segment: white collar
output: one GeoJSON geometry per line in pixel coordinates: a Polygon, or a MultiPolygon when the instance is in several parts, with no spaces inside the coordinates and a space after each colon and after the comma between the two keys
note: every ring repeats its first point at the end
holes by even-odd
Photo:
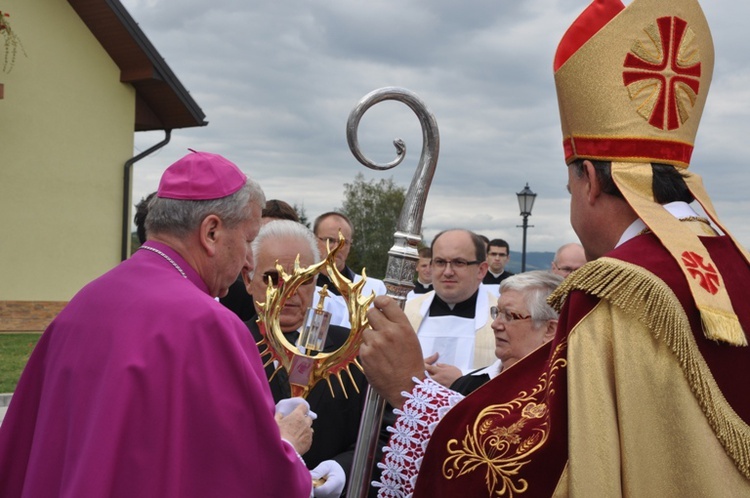
{"type": "Polygon", "coordinates": [[[472,376],[477,376],[485,374],[489,375],[490,379],[492,379],[499,375],[501,369],[502,363],[500,359],[497,359],[494,363],[480,370],[471,373],[472,376]]]}
{"type": "MultiPolygon", "coordinates": [[[[478,330],[483,327],[491,319],[489,313],[491,292],[481,283],[479,285],[474,319],[475,329],[478,330]]],[[[419,308],[419,313],[423,320],[429,318],[429,309],[436,294],[433,285],[433,290],[423,294],[425,296],[419,308]]]]}
{"type": "MultiPolygon", "coordinates": [[[[674,216],[676,218],[683,218],[697,216],[697,214],[687,202],[677,201],[662,205],[664,209],[674,216]]],[[[623,233],[615,247],[618,247],[639,234],[648,227],[646,225],[641,219],[636,219],[623,233]]]]}

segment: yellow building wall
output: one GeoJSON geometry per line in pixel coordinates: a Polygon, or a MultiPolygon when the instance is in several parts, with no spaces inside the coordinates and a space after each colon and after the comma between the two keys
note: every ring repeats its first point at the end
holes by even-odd
{"type": "Polygon", "coordinates": [[[0,10],[10,13],[9,22],[23,43],[27,58],[19,52],[11,73],[0,72],[0,84],[4,84],[4,98],[0,99],[0,301],[67,301],[86,283],[115,266],[120,260],[123,174],[123,165],[133,154],[135,92],[130,85],[120,83],[118,68],[65,0],[0,0],[0,10]]]}

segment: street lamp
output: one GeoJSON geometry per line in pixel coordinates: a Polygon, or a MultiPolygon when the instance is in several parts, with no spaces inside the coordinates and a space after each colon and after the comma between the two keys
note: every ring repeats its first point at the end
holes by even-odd
{"type": "Polygon", "coordinates": [[[523,228],[523,235],[522,258],[521,272],[525,272],[526,266],[526,242],[527,228],[531,225],[528,225],[528,218],[531,214],[534,202],[537,194],[530,189],[527,182],[526,185],[522,191],[516,194],[517,196],[520,210],[520,214],[523,218],[523,225],[517,226],[523,228]]]}

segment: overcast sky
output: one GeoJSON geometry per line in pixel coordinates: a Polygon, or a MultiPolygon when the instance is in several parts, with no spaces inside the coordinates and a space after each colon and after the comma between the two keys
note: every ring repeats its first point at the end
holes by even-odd
{"type": "MultiPolygon", "coordinates": [[[[174,131],[169,145],[135,165],[134,203],[156,189],[161,172],[190,148],[223,154],[261,184],[267,196],[304,206],[309,219],[342,205],[344,185],[362,171],[367,179],[394,178],[397,184],[409,187],[422,147],[419,121],[409,108],[397,102],[382,102],[367,111],[358,136],[365,155],[382,164],[395,158],[392,140],[401,137],[407,144],[407,157],[399,167],[385,172],[367,170],[354,159],[346,144],[346,122],[352,108],[370,91],[387,86],[401,86],[418,94],[437,119],[441,142],[439,160],[425,210],[423,232],[426,243],[444,228],[463,227],[509,242],[513,250],[521,250],[522,230],[516,194],[527,183],[538,196],[529,222],[528,251],[552,251],[565,242],[577,240],[569,224],[568,196],[551,62],[559,40],[573,19],[588,5],[588,0],[397,0],[212,0],[121,0],[208,118],[208,127],[174,131]]],[[[750,152],[750,54],[746,21],[750,16],[750,1],[704,0],[703,7],[712,30],[716,51],[714,77],[692,160],[691,171],[701,174],[721,219],[745,246],[750,245],[750,175],[747,157],[750,152]]],[[[136,133],[136,154],[163,140],[163,132],[136,133]]]]}

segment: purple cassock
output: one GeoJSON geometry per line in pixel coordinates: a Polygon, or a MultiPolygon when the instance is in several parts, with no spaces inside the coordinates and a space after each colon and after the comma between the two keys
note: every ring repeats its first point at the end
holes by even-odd
{"type": "Polygon", "coordinates": [[[258,351],[245,325],[230,311],[212,298],[198,274],[172,249],[150,240],[147,244],[165,254],[143,250],[82,289],[46,330],[26,366],[0,430],[0,495],[4,497],[240,497],[308,497],[311,489],[311,475],[290,445],[282,440],[274,416],[274,405],[258,351]]]}

